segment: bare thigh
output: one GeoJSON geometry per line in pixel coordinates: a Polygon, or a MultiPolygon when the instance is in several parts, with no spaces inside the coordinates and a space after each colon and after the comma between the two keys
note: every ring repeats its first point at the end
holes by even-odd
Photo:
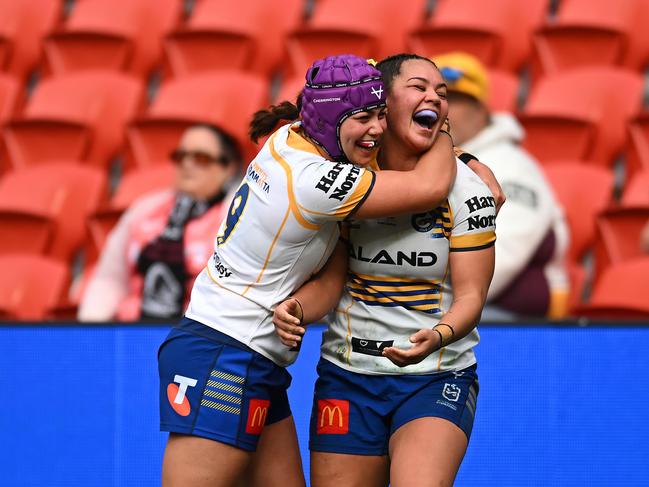
{"type": "Polygon", "coordinates": [[[238,486],[252,458],[252,453],[229,445],[208,439],[192,436],[170,433],[164,455],[162,474],[162,487],[233,487],[238,486]]]}
{"type": "Polygon", "coordinates": [[[441,487],[452,486],[462,460],[466,451],[468,443],[466,436],[460,428],[451,422],[444,419],[432,417],[426,417],[411,421],[402,426],[392,435],[389,446],[391,463],[390,470],[391,487],[441,487]]]}
{"type": "Polygon", "coordinates": [[[248,485],[258,487],[305,487],[305,482],[296,430],[293,417],[292,416],[265,427],[261,436],[252,464],[248,485]]]}
{"type": "Polygon", "coordinates": [[[389,480],[389,462],[387,456],[371,456],[316,452],[311,452],[311,487],[387,487],[389,480]]]}

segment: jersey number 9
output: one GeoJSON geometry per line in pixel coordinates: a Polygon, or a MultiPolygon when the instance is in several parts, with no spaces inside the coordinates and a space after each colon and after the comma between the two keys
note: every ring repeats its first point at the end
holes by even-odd
{"type": "Polygon", "coordinates": [[[249,187],[247,183],[243,183],[234,196],[231,205],[230,205],[222,234],[217,236],[217,243],[219,246],[224,244],[228,239],[238,224],[246,205],[249,194],[249,187]]]}

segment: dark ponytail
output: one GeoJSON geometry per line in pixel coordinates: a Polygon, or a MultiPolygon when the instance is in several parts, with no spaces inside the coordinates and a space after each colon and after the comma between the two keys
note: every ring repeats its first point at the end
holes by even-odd
{"type": "Polygon", "coordinates": [[[294,121],[298,119],[300,114],[301,98],[300,94],[297,99],[297,106],[290,102],[284,101],[276,105],[269,107],[269,109],[257,111],[254,115],[250,124],[249,135],[253,142],[257,143],[258,139],[271,133],[277,126],[279,122],[283,120],[288,121],[294,121]]]}

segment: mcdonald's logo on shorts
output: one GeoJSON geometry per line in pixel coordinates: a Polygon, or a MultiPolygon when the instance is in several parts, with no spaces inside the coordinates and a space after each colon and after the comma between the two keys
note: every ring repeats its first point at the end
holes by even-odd
{"type": "Polygon", "coordinates": [[[328,399],[318,400],[317,434],[347,434],[349,429],[349,401],[345,400],[328,399]]]}
{"type": "Polygon", "coordinates": [[[270,400],[252,399],[249,401],[248,416],[246,426],[246,433],[256,435],[260,435],[265,425],[268,413],[268,409],[270,404],[270,400]]]}

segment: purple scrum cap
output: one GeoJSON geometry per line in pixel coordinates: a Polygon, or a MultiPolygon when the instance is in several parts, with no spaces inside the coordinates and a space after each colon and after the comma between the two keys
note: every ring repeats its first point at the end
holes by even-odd
{"type": "Polygon", "coordinates": [[[363,111],[386,106],[386,96],[380,72],[364,59],[353,55],[338,55],[316,61],[306,73],[306,83],[302,93],[301,117],[306,134],[327,151],[334,161],[346,160],[340,141],[339,132],[342,122],[351,115],[363,111]]]}

